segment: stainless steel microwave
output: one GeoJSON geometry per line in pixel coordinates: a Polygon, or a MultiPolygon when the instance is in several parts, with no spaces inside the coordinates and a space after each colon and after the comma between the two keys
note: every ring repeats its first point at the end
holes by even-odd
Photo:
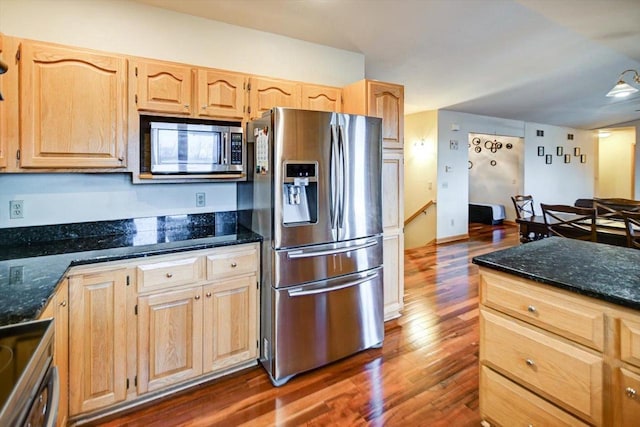
{"type": "Polygon", "coordinates": [[[246,155],[242,127],[212,125],[159,122],[150,122],[151,160],[151,174],[197,174],[230,173],[236,174],[245,172],[246,155]]]}

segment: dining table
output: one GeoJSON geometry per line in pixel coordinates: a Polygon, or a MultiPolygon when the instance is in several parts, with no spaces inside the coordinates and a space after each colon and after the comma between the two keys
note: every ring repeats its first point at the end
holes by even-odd
{"type": "MultiPolygon", "coordinates": [[[[620,246],[627,246],[627,238],[624,221],[621,219],[606,217],[596,217],[596,226],[597,242],[620,246]]],[[[517,218],[516,222],[519,226],[521,242],[526,243],[544,238],[550,235],[543,215],[528,216],[530,217],[517,218]]]]}

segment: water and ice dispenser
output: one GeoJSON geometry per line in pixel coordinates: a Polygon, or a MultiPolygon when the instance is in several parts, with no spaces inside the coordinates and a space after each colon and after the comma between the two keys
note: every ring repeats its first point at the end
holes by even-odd
{"type": "Polygon", "coordinates": [[[284,225],[292,226],[309,224],[317,222],[317,163],[313,162],[284,162],[284,178],[282,186],[283,196],[283,209],[282,207],[284,225]]]}

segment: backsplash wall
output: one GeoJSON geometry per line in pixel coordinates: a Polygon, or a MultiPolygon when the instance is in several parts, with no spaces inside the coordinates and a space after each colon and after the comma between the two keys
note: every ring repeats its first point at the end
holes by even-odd
{"type": "Polygon", "coordinates": [[[122,173],[113,174],[0,174],[0,228],[118,219],[151,216],[211,212],[232,211],[236,210],[236,183],[157,184],[149,185],[132,185],[130,174],[122,173]],[[9,219],[9,205],[11,200],[23,200],[24,219],[9,219]],[[196,193],[205,193],[206,201],[205,207],[196,207],[196,193]]]}

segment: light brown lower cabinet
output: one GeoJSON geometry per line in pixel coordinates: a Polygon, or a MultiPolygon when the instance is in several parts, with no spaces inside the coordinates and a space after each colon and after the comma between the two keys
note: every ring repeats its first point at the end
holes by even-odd
{"type": "Polygon", "coordinates": [[[536,425],[563,426],[637,426],[640,419],[640,312],[512,275],[480,267],[480,387],[479,394],[480,412],[484,426],[536,425]]]}
{"type": "Polygon", "coordinates": [[[255,243],[145,258],[141,261],[104,263],[72,268],[40,318],[53,317],[56,322],[55,362],[59,367],[63,392],[68,389],[68,405],[66,398],[61,399],[59,425],[65,425],[67,412],[72,423],[84,421],[155,399],[177,389],[185,388],[257,363],[259,292],[259,244],[255,243]],[[173,288],[160,280],[161,276],[174,283],[173,288]]]}

